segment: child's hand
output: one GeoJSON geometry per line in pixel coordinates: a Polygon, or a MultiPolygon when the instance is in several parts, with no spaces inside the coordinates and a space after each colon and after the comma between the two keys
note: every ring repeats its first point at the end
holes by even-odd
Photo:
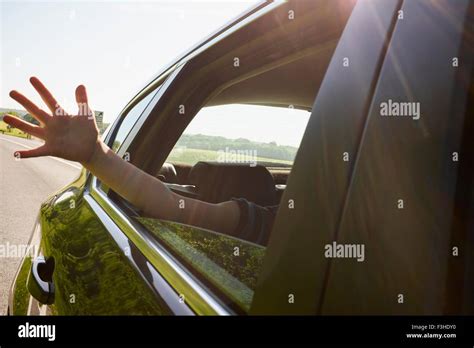
{"type": "Polygon", "coordinates": [[[35,149],[17,152],[20,158],[47,156],[57,156],[68,160],[80,162],[84,164],[89,162],[97,148],[100,147],[99,131],[95,121],[94,113],[88,105],[86,90],[83,85],[78,86],[75,93],[79,108],[78,115],[73,115],[67,114],[57,103],[55,99],[42,83],[37,78],[32,77],[30,81],[50,110],[50,114],[41,109],[19,92],[15,91],[10,91],[10,96],[18,102],[34,117],[39,121],[41,125],[37,126],[10,115],[4,115],[4,121],[10,125],[34,136],[42,139],[46,142],[35,149]]]}
{"type": "Polygon", "coordinates": [[[4,121],[13,126],[34,136],[44,139],[46,143],[35,149],[19,152],[21,158],[45,156],[49,155],[80,162],[95,176],[114,191],[142,211],[148,216],[166,220],[174,221],[233,235],[237,228],[240,218],[240,212],[239,205],[234,201],[213,204],[182,196],[173,192],[159,180],[124,160],[109,148],[100,140],[97,126],[91,110],[88,105],[85,87],[81,85],[76,90],[76,99],[79,105],[79,112],[77,116],[66,115],[62,108],[58,106],[56,100],[37,78],[32,77],[30,81],[51,111],[52,115],[40,109],[23,95],[15,91],[10,92],[10,96],[24,106],[26,110],[41,123],[39,127],[12,116],[5,116],[4,121]],[[185,200],[187,209],[180,209],[181,200],[185,200]]]}

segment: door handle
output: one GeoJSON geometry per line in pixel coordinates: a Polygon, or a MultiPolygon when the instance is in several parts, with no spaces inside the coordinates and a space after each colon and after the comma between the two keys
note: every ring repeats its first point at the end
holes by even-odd
{"type": "Polygon", "coordinates": [[[54,258],[49,258],[47,259],[43,256],[37,256],[32,263],[31,271],[28,278],[27,285],[28,290],[33,297],[39,302],[43,304],[50,304],[54,303],[55,288],[53,282],[54,262],[54,258]]]}

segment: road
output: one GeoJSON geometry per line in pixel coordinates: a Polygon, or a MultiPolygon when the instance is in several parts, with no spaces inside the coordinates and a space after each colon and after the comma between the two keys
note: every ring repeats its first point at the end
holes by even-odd
{"type": "MultiPolygon", "coordinates": [[[[51,194],[67,184],[77,177],[81,168],[81,164],[52,157],[46,157],[20,160],[16,160],[13,155],[14,151],[35,147],[41,143],[36,140],[29,140],[0,134],[0,245],[6,246],[27,244],[41,203],[51,194]]],[[[0,256],[0,315],[6,314],[8,297],[10,286],[21,259],[17,257],[4,257],[0,256]]]]}

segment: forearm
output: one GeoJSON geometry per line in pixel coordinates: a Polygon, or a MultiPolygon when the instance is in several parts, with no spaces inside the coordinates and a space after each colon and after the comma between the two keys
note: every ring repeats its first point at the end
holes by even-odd
{"type": "Polygon", "coordinates": [[[122,159],[103,143],[99,141],[95,151],[90,160],[83,164],[86,168],[114,191],[143,212],[145,216],[183,223],[228,234],[233,234],[239,221],[240,213],[237,203],[229,201],[217,204],[213,204],[178,195],[172,192],[164,183],[122,159]]]}
{"type": "Polygon", "coordinates": [[[161,181],[139,169],[121,158],[105,144],[99,141],[91,159],[83,164],[89,171],[115,192],[132,204],[142,210],[145,215],[160,218],[172,220],[177,218],[178,199],[161,181]]]}

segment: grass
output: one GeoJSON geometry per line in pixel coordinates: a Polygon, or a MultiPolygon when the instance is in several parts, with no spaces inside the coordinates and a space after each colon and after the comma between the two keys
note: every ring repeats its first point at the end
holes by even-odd
{"type": "Polygon", "coordinates": [[[22,138],[27,138],[28,136],[28,134],[19,130],[15,128],[12,128],[9,130],[6,123],[2,120],[1,122],[0,120],[0,134],[2,134],[14,136],[22,138]]]}
{"type": "MultiPolygon", "coordinates": [[[[174,148],[167,159],[167,162],[178,163],[182,163],[192,165],[196,164],[199,161],[218,161],[222,157],[222,153],[212,150],[197,149],[187,148],[179,149],[181,148],[174,148]]],[[[256,157],[257,162],[266,162],[270,163],[291,165],[292,161],[281,160],[262,157],[256,157]]],[[[237,156],[234,158],[238,161],[239,159],[248,162],[252,162],[256,159],[251,156],[237,156]]],[[[232,156],[228,155],[226,160],[232,161],[232,156]]]]}

